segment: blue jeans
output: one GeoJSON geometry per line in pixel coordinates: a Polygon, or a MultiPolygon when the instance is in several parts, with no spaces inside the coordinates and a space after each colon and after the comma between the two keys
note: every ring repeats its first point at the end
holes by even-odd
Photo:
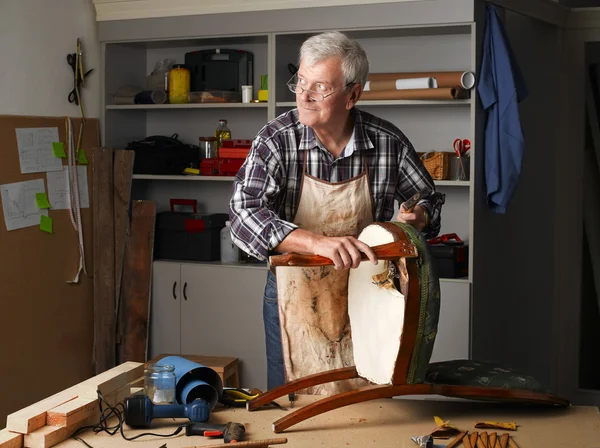
{"type": "Polygon", "coordinates": [[[279,314],[278,310],[276,278],[272,271],[268,271],[263,303],[263,317],[265,333],[267,364],[267,382],[269,390],[281,385],[285,382],[279,314]]]}

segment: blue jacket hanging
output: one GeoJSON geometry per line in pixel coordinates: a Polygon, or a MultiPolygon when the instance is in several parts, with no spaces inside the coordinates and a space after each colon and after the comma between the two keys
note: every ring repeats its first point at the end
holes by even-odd
{"type": "Polygon", "coordinates": [[[487,3],[487,15],[482,62],[477,89],[484,109],[487,113],[485,128],[485,175],[488,204],[494,212],[505,213],[519,181],[524,147],[524,138],[520,120],[518,104],[527,97],[528,93],[525,82],[521,74],[502,23],[494,6],[487,3]]]}

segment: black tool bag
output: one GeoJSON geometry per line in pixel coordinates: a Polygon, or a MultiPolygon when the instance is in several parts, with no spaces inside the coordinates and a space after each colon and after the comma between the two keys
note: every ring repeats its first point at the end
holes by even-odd
{"type": "Polygon", "coordinates": [[[126,149],[135,151],[133,174],[149,174],[176,175],[183,174],[184,168],[199,168],[200,159],[198,146],[183,143],[177,139],[178,134],[174,134],[170,137],[162,136],[150,136],[143,140],[130,142],[126,149]]]}

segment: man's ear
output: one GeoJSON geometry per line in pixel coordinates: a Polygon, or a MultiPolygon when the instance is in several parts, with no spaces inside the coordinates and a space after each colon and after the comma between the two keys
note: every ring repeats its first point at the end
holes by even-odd
{"type": "Polygon", "coordinates": [[[352,89],[347,102],[346,106],[347,110],[349,110],[353,108],[360,98],[363,92],[363,88],[362,84],[358,83],[352,86],[352,89]]]}

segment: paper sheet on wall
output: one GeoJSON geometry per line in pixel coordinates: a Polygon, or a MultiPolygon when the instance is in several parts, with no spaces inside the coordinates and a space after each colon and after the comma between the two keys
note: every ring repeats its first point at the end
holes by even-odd
{"type": "Polygon", "coordinates": [[[0,185],[0,191],[2,202],[3,212],[7,230],[9,231],[32,226],[39,226],[40,222],[40,215],[48,216],[48,210],[38,208],[36,200],[36,193],[45,193],[43,178],[34,180],[0,185]]]}
{"type": "Polygon", "coordinates": [[[51,143],[59,141],[58,128],[54,127],[48,127],[46,128],[16,128],[16,134],[20,164],[21,174],[40,172],[61,171],[63,166],[62,159],[55,156],[51,143]]]}
{"type": "MultiPolygon", "coordinates": [[[[52,172],[47,173],[48,195],[52,209],[69,209],[69,197],[68,167],[64,166],[62,171],[52,172]]],[[[80,208],[89,208],[89,198],[87,172],[87,166],[77,166],[78,186],[80,201],[80,208]]]]}

